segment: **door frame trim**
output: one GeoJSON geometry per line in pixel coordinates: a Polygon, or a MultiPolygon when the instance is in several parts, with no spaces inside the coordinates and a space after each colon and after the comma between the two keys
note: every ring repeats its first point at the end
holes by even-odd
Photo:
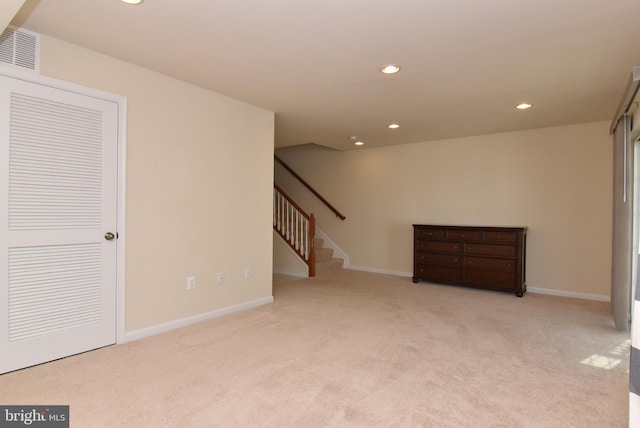
{"type": "Polygon", "coordinates": [[[126,324],[125,313],[126,302],[125,297],[125,283],[126,277],[125,272],[126,224],[126,151],[127,129],[127,97],[65,81],[45,76],[32,72],[15,68],[9,65],[0,64],[0,75],[27,82],[34,83],[95,98],[115,103],[118,107],[117,154],[117,198],[116,231],[117,235],[116,246],[117,257],[116,264],[116,344],[125,343],[125,328],[126,324]]]}

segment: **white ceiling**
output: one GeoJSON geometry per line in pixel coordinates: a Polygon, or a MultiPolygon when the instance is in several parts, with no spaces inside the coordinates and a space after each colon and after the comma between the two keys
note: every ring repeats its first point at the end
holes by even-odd
{"type": "Polygon", "coordinates": [[[276,112],[276,147],[314,143],[342,150],[355,149],[349,137],[355,134],[367,144],[363,148],[612,119],[633,67],[640,65],[640,0],[147,0],[135,7],[116,0],[28,0],[12,23],[134,63],[276,112]],[[378,69],[389,62],[402,66],[400,74],[383,76],[378,69]],[[516,111],[513,106],[524,100],[535,104],[529,111],[516,111]],[[392,121],[402,125],[395,132],[386,128],[392,121]]]}

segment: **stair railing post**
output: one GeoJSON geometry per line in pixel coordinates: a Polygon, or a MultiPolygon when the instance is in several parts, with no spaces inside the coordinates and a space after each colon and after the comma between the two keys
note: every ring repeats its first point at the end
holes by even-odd
{"type": "Polygon", "coordinates": [[[309,277],[315,277],[315,269],[316,265],[315,260],[315,218],[312,212],[309,219],[309,259],[308,263],[309,273],[309,277]]]}

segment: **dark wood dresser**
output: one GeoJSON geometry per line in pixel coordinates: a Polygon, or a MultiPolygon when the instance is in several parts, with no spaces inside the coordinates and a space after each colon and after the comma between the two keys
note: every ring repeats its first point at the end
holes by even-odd
{"type": "Polygon", "coordinates": [[[466,226],[424,225],[414,225],[414,257],[413,282],[417,283],[421,280],[440,283],[460,285],[513,292],[519,297],[523,296],[526,290],[525,275],[526,227],[488,227],[466,226]]]}

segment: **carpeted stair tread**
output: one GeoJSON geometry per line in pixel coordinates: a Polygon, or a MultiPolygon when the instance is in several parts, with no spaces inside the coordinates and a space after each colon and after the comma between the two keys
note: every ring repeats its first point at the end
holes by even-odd
{"type": "Polygon", "coordinates": [[[344,264],[344,259],[334,257],[334,250],[330,248],[324,248],[324,240],[316,238],[314,241],[315,248],[316,262],[316,274],[318,273],[336,270],[337,269],[342,269],[344,264]]]}

